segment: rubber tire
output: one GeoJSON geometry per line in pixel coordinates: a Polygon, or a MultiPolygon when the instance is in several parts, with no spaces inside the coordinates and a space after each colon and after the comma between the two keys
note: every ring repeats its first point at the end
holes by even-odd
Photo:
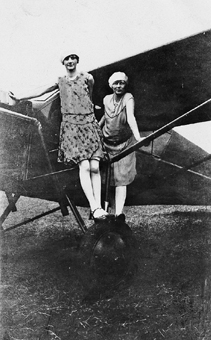
{"type": "Polygon", "coordinates": [[[82,238],[79,250],[80,257],[81,269],[83,274],[81,278],[83,282],[82,282],[86,290],[95,289],[96,287],[101,290],[104,289],[112,289],[117,286],[126,281],[128,277],[133,273],[136,266],[135,255],[136,243],[130,228],[125,222],[117,222],[113,217],[96,223],[91,227],[87,231],[82,238]]]}

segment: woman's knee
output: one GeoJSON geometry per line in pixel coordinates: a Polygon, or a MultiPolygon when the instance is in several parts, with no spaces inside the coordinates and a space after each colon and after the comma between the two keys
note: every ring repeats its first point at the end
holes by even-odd
{"type": "Polygon", "coordinates": [[[83,160],[85,161],[81,161],[79,164],[79,168],[80,172],[90,172],[90,164],[88,160],[83,160]]]}
{"type": "Polygon", "coordinates": [[[90,163],[90,169],[91,173],[98,174],[100,172],[99,167],[99,161],[95,160],[91,160],[90,163]]]}

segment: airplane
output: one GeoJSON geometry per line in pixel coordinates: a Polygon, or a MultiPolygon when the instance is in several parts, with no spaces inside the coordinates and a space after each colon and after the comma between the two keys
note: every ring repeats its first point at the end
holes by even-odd
{"type": "MultiPolygon", "coordinates": [[[[106,80],[114,71],[124,71],[129,77],[129,92],[133,93],[135,100],[135,114],[141,135],[145,139],[106,162],[102,162],[101,167],[103,181],[102,194],[107,210],[113,194],[110,184],[110,172],[111,164],[132,151],[136,151],[137,161],[137,175],[133,183],[129,185],[126,206],[163,204],[170,205],[211,205],[211,155],[175,131],[175,127],[210,121],[211,117],[211,29],[200,33],[101,67],[90,71],[95,80],[93,99],[97,120],[103,115],[102,98],[111,91],[106,80]]],[[[84,267],[91,272],[97,285],[117,285],[133,270],[135,241],[127,223],[116,222],[112,217],[103,222],[96,222],[88,229],[76,206],[87,207],[87,202],[80,186],[77,165],[66,166],[57,162],[57,152],[61,119],[59,91],[55,91],[46,96],[15,104],[6,91],[0,91],[0,110],[1,124],[0,147],[1,160],[0,169],[0,190],[4,191],[8,200],[8,205],[0,217],[1,228],[5,232],[59,210],[61,210],[63,216],[68,215],[70,207],[83,234],[80,246],[80,254],[84,267]],[[9,214],[17,210],[16,203],[21,196],[33,197],[58,202],[58,207],[5,229],[4,222],[9,214]],[[109,273],[101,268],[110,268],[109,273]]]]}

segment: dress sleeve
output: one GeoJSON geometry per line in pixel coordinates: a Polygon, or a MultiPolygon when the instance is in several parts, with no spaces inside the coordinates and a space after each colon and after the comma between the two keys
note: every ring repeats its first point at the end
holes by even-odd
{"type": "Polygon", "coordinates": [[[58,80],[54,83],[58,85],[58,88],[61,83],[64,77],[60,76],[56,79],[58,80]]]}
{"type": "Polygon", "coordinates": [[[93,76],[89,73],[87,73],[87,77],[88,81],[90,81],[94,83],[94,80],[93,76]]]}
{"type": "Polygon", "coordinates": [[[126,104],[129,100],[133,100],[134,102],[134,98],[132,94],[130,93],[126,93],[124,97],[124,105],[126,105],[126,104]]]}

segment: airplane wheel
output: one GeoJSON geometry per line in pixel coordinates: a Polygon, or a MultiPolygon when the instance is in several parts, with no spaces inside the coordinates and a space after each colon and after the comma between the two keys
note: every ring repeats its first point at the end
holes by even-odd
{"type": "Polygon", "coordinates": [[[111,218],[101,222],[95,223],[84,235],[80,245],[80,254],[83,271],[85,276],[83,282],[87,288],[99,287],[107,289],[116,287],[128,277],[134,269],[135,261],[134,262],[135,241],[131,230],[127,224],[120,222],[116,222],[114,218],[111,218]]]}

